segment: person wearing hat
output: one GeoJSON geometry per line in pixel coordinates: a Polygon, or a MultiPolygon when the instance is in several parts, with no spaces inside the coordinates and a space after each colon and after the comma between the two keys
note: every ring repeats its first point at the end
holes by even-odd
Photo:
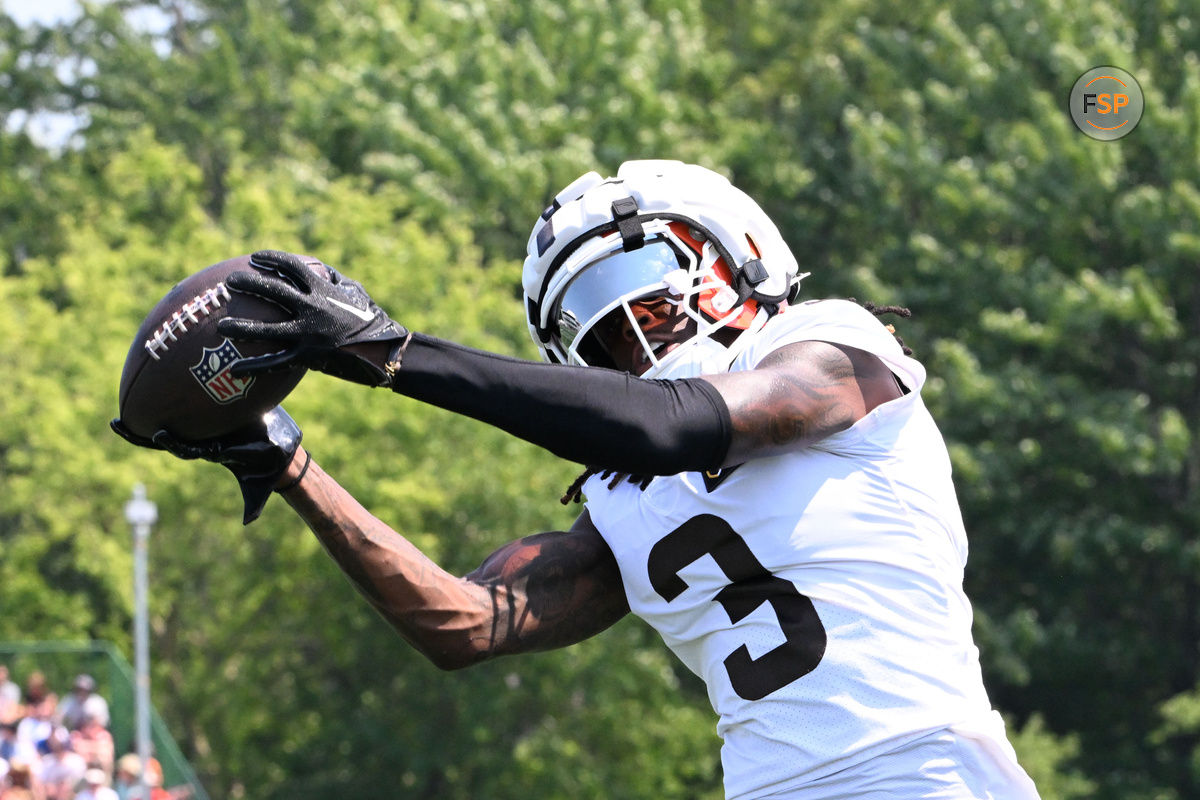
{"type": "Polygon", "coordinates": [[[75,730],[82,726],[86,716],[90,714],[105,728],[109,727],[110,716],[108,704],[104,697],[96,693],[96,682],[89,674],[79,674],[73,681],[71,693],[60,701],[56,710],[56,716],[59,722],[70,730],[75,730]]]}
{"type": "Polygon", "coordinates": [[[135,793],[138,786],[142,769],[140,757],[133,753],[127,753],[119,758],[116,762],[114,770],[114,787],[119,800],[126,800],[137,795],[135,793]]]}
{"type": "MultiPolygon", "coordinates": [[[[135,800],[140,797],[139,786],[142,770],[140,757],[133,753],[127,753],[117,760],[115,767],[115,786],[116,800],[135,800]]],[[[150,800],[171,800],[172,792],[162,787],[163,777],[161,763],[151,755],[146,771],[145,782],[150,794],[150,800]]]]}
{"type": "Polygon", "coordinates": [[[76,794],[74,800],[118,800],[118,796],[115,790],[109,786],[105,772],[101,769],[93,767],[88,769],[84,775],[84,788],[76,794]]]}

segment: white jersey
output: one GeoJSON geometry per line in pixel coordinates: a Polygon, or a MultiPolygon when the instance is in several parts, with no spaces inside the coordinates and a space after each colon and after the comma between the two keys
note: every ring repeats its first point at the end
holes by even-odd
{"type": "Polygon", "coordinates": [[[961,586],[968,549],[945,445],[919,394],[926,375],[871,313],[849,301],[802,303],[773,318],[731,369],[751,369],[772,350],[797,341],[818,340],[853,346],[877,355],[911,391],[877,408],[853,426],[797,453],[755,460],[717,475],[687,473],[654,479],[644,491],[626,482],[611,491],[597,475],[585,485],[590,516],[616,556],[632,611],[652,625],[682,661],[705,681],[718,720],[727,797],[923,797],[926,784],[916,782],[933,746],[951,747],[940,754],[960,762],[956,749],[977,739],[986,742],[994,772],[987,773],[991,794],[976,788],[937,797],[1037,798],[1036,791],[1020,769],[985,692],[971,632],[972,612],[961,586]],[[889,786],[888,794],[871,794],[866,785],[889,786]]]}

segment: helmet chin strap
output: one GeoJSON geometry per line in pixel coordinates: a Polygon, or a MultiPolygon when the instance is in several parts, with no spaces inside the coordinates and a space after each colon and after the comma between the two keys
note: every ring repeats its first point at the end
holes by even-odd
{"type": "MultiPolygon", "coordinates": [[[[681,379],[726,372],[779,307],[774,304],[760,305],[752,320],[727,346],[713,337],[723,330],[733,330],[725,326],[741,313],[743,303],[737,300],[733,289],[723,281],[715,281],[727,293],[725,315],[715,321],[709,321],[697,310],[689,308],[687,312],[698,326],[695,335],[668,354],[660,361],[651,353],[652,366],[641,377],[650,378],[681,379]]],[[[670,296],[677,297],[680,304],[686,308],[713,275],[713,268],[721,256],[707,241],[702,253],[699,271],[703,276],[695,284],[685,270],[669,274],[664,280],[670,296]]],[[[638,336],[649,354],[649,346],[644,337],[638,336]]],[[[719,294],[714,299],[714,306],[718,305],[719,294]]]]}

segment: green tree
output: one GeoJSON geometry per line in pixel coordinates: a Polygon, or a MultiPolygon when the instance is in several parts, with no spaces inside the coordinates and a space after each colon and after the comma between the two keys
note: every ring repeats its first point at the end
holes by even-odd
{"type": "Polygon", "coordinates": [[[1079,737],[1079,749],[1064,751],[1096,780],[1098,797],[1152,797],[1168,786],[1195,793],[1184,755],[1148,742],[1159,702],[1193,685],[1196,641],[1197,419],[1195,279],[1196,175],[1196,31],[1183,9],[1116,3],[1013,2],[987,5],[916,3],[897,10],[881,4],[758,6],[762,14],[744,14],[727,43],[744,63],[769,63],[765,69],[742,73],[737,116],[761,121],[728,156],[736,175],[759,195],[780,199],[774,212],[813,271],[808,295],[851,295],[913,307],[914,319],[899,326],[931,370],[927,397],[950,441],[973,550],[967,580],[978,610],[977,628],[993,697],[1021,720],[1039,712],[1047,730],[1079,737]],[[1064,108],[1070,87],[1085,68],[1108,63],[1124,65],[1138,76],[1147,95],[1145,118],[1134,134],[1116,143],[1098,143],[1076,132],[1064,108]]]}
{"type": "MultiPolygon", "coordinates": [[[[120,510],[134,481],[145,480],[161,512],[152,546],[154,695],[213,796],[318,797],[349,789],[365,796],[395,796],[396,786],[441,797],[589,794],[604,786],[611,797],[694,797],[720,790],[712,721],[694,681],[683,681],[644,628],[631,622],[580,648],[449,677],[435,672],[373,616],[290,513],[277,502],[251,530],[238,527],[236,490],[223,471],[132,450],[107,431],[122,360],[142,314],[174,281],[201,266],[264,244],[314,252],[360,277],[407,324],[503,352],[530,353],[518,304],[512,302],[518,262],[486,256],[472,227],[422,211],[424,189],[341,168],[297,132],[290,104],[323,69],[300,63],[320,49],[309,22],[321,15],[291,5],[283,22],[262,8],[191,9],[158,34],[131,26],[115,6],[105,6],[55,32],[20,44],[40,64],[77,56],[95,65],[67,80],[51,68],[24,103],[52,109],[71,96],[88,121],[79,147],[52,156],[18,135],[5,140],[15,167],[23,151],[36,157],[5,186],[13,212],[2,297],[21,313],[4,317],[1,358],[15,377],[3,441],[3,583],[5,637],[94,637],[129,643],[128,534],[120,510]],[[21,248],[42,230],[54,231],[56,247],[21,248]],[[99,345],[67,350],[83,333],[99,345]],[[39,195],[48,216],[29,213],[39,195]],[[245,75],[277,76],[256,84],[245,75]]],[[[565,526],[572,514],[553,503],[574,469],[470,421],[313,375],[287,401],[321,461],[364,500],[452,569],[466,572],[501,542],[526,532],[565,526]]]]}
{"type": "MultiPolygon", "coordinates": [[[[550,194],[587,167],[609,172],[625,157],[679,157],[722,169],[767,206],[807,268],[806,296],[852,296],[914,308],[899,330],[931,371],[926,394],[949,439],[973,548],[968,575],[988,683],[1046,797],[1187,797],[1195,794],[1197,597],[1198,333],[1198,30],[1189,4],[1007,0],[998,4],[745,2],[405,2],[282,0],[119,3],[88,6],[78,21],[28,29],[0,19],[0,363],[9,381],[0,410],[0,632],[6,637],[99,637],[129,644],[128,532],[119,512],[133,482],[145,480],[163,515],[153,542],[155,697],[215,796],[320,797],[349,790],[363,796],[705,797],[720,793],[712,716],[694,679],[681,675],[643,626],[631,621],[580,647],[446,676],[432,670],[375,618],[279,501],[250,529],[239,528],[236,490],[222,471],[132,450],[106,430],[129,337],[154,299],[197,267],[264,245],[311,252],[356,276],[405,324],[506,353],[529,356],[516,290],[527,225],[550,194]],[[1102,62],[1129,68],[1146,90],[1146,118],[1118,143],[1096,143],[1074,130],[1063,105],[1077,75],[1102,62]],[[61,153],[38,148],[21,123],[37,110],[74,115],[83,130],[61,153]]],[[[552,503],[575,469],[475,422],[313,375],[287,401],[319,459],[368,505],[457,572],[469,569],[502,540],[568,524],[572,512],[552,503]]]]}

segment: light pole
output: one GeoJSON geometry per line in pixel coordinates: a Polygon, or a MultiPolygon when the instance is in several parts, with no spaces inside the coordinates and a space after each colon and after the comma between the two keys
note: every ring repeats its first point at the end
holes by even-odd
{"type": "Polygon", "coordinates": [[[136,748],[141,764],[141,774],[138,781],[138,797],[142,800],[150,800],[146,779],[150,756],[150,696],[147,592],[147,548],[151,527],[157,521],[157,509],[155,504],[147,498],[144,485],[139,483],[134,486],[132,497],[125,505],[125,517],[132,527],[134,539],[135,638],[135,684],[136,748]]]}

